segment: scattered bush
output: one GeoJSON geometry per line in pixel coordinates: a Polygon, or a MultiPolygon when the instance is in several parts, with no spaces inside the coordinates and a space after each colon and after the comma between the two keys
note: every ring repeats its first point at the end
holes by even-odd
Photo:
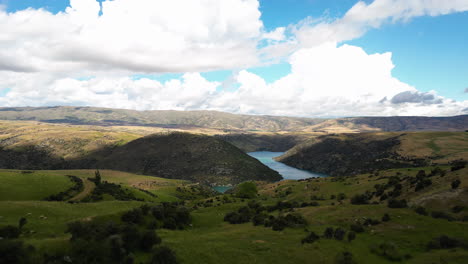
{"type": "Polygon", "coordinates": [[[380,244],[371,246],[371,252],[377,255],[384,257],[389,260],[392,261],[401,261],[405,259],[407,257],[400,253],[400,252],[396,244],[389,242],[385,242],[380,244]]]}
{"type": "Polygon", "coordinates": [[[418,214],[426,216],[428,215],[428,213],[424,207],[420,206],[417,207],[413,210],[418,214]]]}
{"type": "Polygon", "coordinates": [[[383,218],[382,216],[382,221],[385,222],[387,222],[391,220],[390,216],[388,215],[390,214],[385,213],[387,214],[384,214],[383,218]]]}
{"type": "Polygon", "coordinates": [[[363,224],[366,226],[372,226],[380,224],[380,221],[376,219],[369,218],[365,219],[365,220],[363,224]]]}
{"type": "Polygon", "coordinates": [[[344,237],[346,233],[346,231],[340,228],[337,228],[334,233],[333,237],[337,240],[341,240],[339,241],[343,240],[344,237]]]}
{"type": "Polygon", "coordinates": [[[314,232],[310,232],[304,239],[303,238],[301,242],[302,244],[307,243],[312,243],[320,239],[320,237],[314,232]]]}
{"type": "Polygon", "coordinates": [[[351,223],[350,228],[353,232],[359,233],[361,233],[365,232],[365,230],[362,224],[358,223],[354,223],[356,224],[352,224],[351,223]]]}
{"type": "Polygon", "coordinates": [[[334,229],[331,227],[327,227],[329,228],[326,228],[324,232],[323,237],[329,239],[333,238],[334,234],[334,229]]]}
{"type": "Polygon", "coordinates": [[[451,187],[453,189],[457,189],[461,183],[462,182],[458,179],[457,179],[453,181],[452,180],[451,187]]]}
{"type": "Polygon", "coordinates": [[[351,204],[359,205],[368,204],[370,199],[369,195],[367,194],[358,194],[354,196],[350,199],[351,204]]]}
{"type": "Polygon", "coordinates": [[[352,253],[345,251],[347,252],[342,252],[337,255],[335,259],[335,263],[338,264],[356,264],[356,262],[354,260],[352,253]]]}
{"type": "Polygon", "coordinates": [[[140,241],[140,248],[144,251],[149,252],[152,248],[154,245],[159,244],[161,243],[161,239],[155,232],[151,230],[148,230],[143,233],[143,234],[140,241]]]}
{"type": "Polygon", "coordinates": [[[453,207],[452,208],[452,212],[455,213],[459,213],[465,209],[465,207],[463,206],[458,205],[453,207]]]}
{"type": "Polygon", "coordinates": [[[347,236],[348,242],[349,242],[353,241],[356,237],[356,233],[353,231],[349,231],[347,236]]]}
{"type": "Polygon", "coordinates": [[[9,225],[2,227],[0,227],[0,237],[2,237],[4,239],[13,239],[18,238],[21,233],[21,231],[18,227],[9,225]]]}
{"type": "Polygon", "coordinates": [[[159,246],[154,249],[152,253],[152,258],[151,256],[150,264],[177,264],[178,262],[175,253],[169,248],[165,246],[159,246]]]}
{"type": "Polygon", "coordinates": [[[453,238],[451,238],[446,235],[442,235],[442,236],[435,238],[431,241],[429,242],[427,246],[428,250],[439,249],[450,249],[460,247],[465,247],[466,245],[463,241],[453,238]]]}
{"type": "Polygon", "coordinates": [[[388,201],[388,207],[391,208],[406,208],[407,206],[407,201],[405,199],[401,200],[392,199],[388,201]]]}
{"type": "Polygon", "coordinates": [[[440,211],[433,211],[431,214],[432,217],[434,218],[441,219],[445,219],[449,221],[454,221],[455,219],[454,217],[444,212],[440,211]]]}

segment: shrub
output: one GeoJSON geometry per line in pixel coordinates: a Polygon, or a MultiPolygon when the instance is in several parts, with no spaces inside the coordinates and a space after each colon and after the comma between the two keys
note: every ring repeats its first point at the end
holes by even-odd
{"type": "Polygon", "coordinates": [[[450,249],[458,247],[462,247],[466,244],[457,239],[448,237],[447,235],[442,235],[442,236],[435,238],[431,241],[428,243],[427,247],[429,250],[436,249],[450,249]]]}
{"type": "Polygon", "coordinates": [[[154,245],[162,243],[161,242],[161,238],[153,231],[149,230],[145,232],[144,232],[141,238],[140,243],[140,249],[142,249],[144,251],[149,252],[152,248],[154,245]]]}
{"type": "Polygon", "coordinates": [[[400,252],[398,248],[394,243],[389,242],[385,242],[378,245],[375,245],[371,246],[371,252],[377,255],[384,257],[389,260],[394,261],[401,261],[405,259],[405,255],[404,257],[400,252]]]}
{"type": "Polygon", "coordinates": [[[352,253],[345,251],[347,252],[342,252],[337,255],[335,259],[335,263],[338,264],[355,264],[356,262],[354,261],[352,253]]]}
{"type": "Polygon", "coordinates": [[[23,242],[14,240],[3,239],[1,240],[0,241],[0,263],[4,264],[19,263],[29,263],[28,259],[29,259],[30,255],[29,251],[24,247],[23,242]]]}
{"type": "Polygon", "coordinates": [[[452,212],[455,213],[459,213],[465,209],[465,207],[463,206],[458,205],[453,207],[452,208],[452,212]]]}
{"type": "Polygon", "coordinates": [[[452,180],[451,187],[453,189],[457,189],[461,183],[462,182],[458,179],[457,179],[453,181],[452,180]]]}
{"type": "Polygon", "coordinates": [[[368,204],[370,199],[370,197],[366,194],[358,194],[354,196],[350,199],[351,204],[359,205],[368,204]]]}
{"type": "Polygon", "coordinates": [[[382,221],[385,222],[387,222],[391,220],[390,216],[388,215],[390,214],[385,213],[387,214],[384,214],[383,218],[382,216],[382,221]]]}
{"type": "Polygon", "coordinates": [[[351,230],[357,233],[361,233],[365,231],[365,230],[362,224],[358,223],[354,224],[351,224],[350,227],[351,230]]]}
{"type": "Polygon", "coordinates": [[[175,253],[169,248],[165,246],[159,246],[154,249],[152,253],[152,258],[151,256],[150,264],[177,264],[178,262],[175,253]]]}
{"type": "Polygon", "coordinates": [[[20,219],[18,224],[18,228],[21,229],[27,224],[27,219],[23,217],[21,218],[20,219]]]}
{"type": "Polygon", "coordinates": [[[266,220],[268,219],[268,215],[265,213],[258,213],[260,214],[256,214],[252,219],[252,222],[254,226],[264,225],[266,220]]]}
{"type": "Polygon", "coordinates": [[[143,213],[141,209],[137,208],[134,209],[126,212],[122,215],[121,219],[123,222],[139,224],[140,223],[143,221],[143,213]]]}
{"type": "Polygon", "coordinates": [[[236,190],[235,195],[240,198],[244,198],[249,199],[254,198],[256,197],[258,192],[257,190],[257,186],[252,182],[246,182],[239,184],[236,188],[236,190]]]}
{"type": "Polygon", "coordinates": [[[380,224],[380,221],[376,220],[377,219],[368,218],[364,221],[364,225],[367,226],[372,226],[380,224]]]}
{"type": "Polygon", "coordinates": [[[391,208],[406,208],[407,206],[407,201],[405,199],[401,200],[392,199],[388,201],[388,207],[391,208]]]}
{"type": "Polygon", "coordinates": [[[346,233],[346,231],[340,228],[337,228],[334,233],[334,238],[337,240],[341,240],[339,241],[343,240],[344,237],[346,233]]]}
{"type": "Polygon", "coordinates": [[[449,221],[454,221],[455,219],[454,217],[444,212],[438,211],[433,211],[431,214],[432,217],[434,218],[441,219],[445,219],[449,221]]]}
{"type": "Polygon", "coordinates": [[[307,243],[312,243],[320,239],[320,237],[314,232],[310,232],[304,239],[303,238],[301,242],[302,244],[307,243]]]}
{"type": "Polygon", "coordinates": [[[334,229],[331,227],[327,227],[329,228],[326,228],[324,232],[323,237],[329,239],[333,238],[334,234],[334,229]]]}
{"type": "Polygon", "coordinates": [[[20,229],[18,227],[9,225],[0,228],[0,237],[4,238],[5,239],[13,239],[18,238],[21,233],[20,229]]]}
{"type": "Polygon", "coordinates": [[[356,233],[352,231],[349,231],[347,237],[347,238],[349,242],[353,241],[356,237],[356,233]]]}
{"type": "Polygon", "coordinates": [[[420,206],[417,207],[413,210],[418,214],[426,216],[428,215],[428,213],[424,207],[420,206]]]}

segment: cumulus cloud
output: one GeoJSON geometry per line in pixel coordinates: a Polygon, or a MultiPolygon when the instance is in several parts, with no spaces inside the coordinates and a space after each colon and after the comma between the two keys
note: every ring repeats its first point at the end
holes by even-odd
{"type": "MultiPolygon", "coordinates": [[[[10,59],[2,57],[4,63],[0,66],[1,70],[21,69],[21,67],[13,67],[16,60],[33,68],[44,72],[87,69],[97,70],[122,69],[134,72],[179,72],[202,71],[243,67],[257,63],[256,46],[262,34],[263,24],[260,18],[259,4],[257,0],[200,0],[196,1],[176,0],[171,1],[135,0],[102,1],[102,13],[100,17],[101,5],[95,0],[70,0],[70,6],[64,12],[52,14],[44,10],[31,9],[10,13],[0,9],[0,43],[3,53],[12,54],[10,59]]],[[[279,38],[281,30],[270,33],[270,38],[279,38]]]]}
{"type": "Polygon", "coordinates": [[[285,115],[316,116],[349,116],[378,115],[449,115],[463,114],[463,109],[468,106],[468,102],[457,102],[440,97],[433,93],[420,93],[413,87],[400,81],[392,76],[391,72],[394,67],[391,58],[391,53],[375,54],[368,54],[361,48],[349,45],[338,46],[332,42],[315,47],[301,50],[293,54],[290,59],[292,70],[290,74],[271,84],[267,84],[261,77],[246,71],[240,72],[238,76],[240,87],[236,92],[219,94],[213,101],[212,107],[219,109],[223,107],[233,112],[285,115]],[[392,98],[389,101],[383,98],[392,98]]]}
{"type": "Polygon", "coordinates": [[[239,85],[239,89],[219,89],[227,84],[219,82],[210,82],[197,73],[185,73],[182,78],[161,82],[144,78],[136,80],[128,77],[97,77],[86,80],[80,80],[69,78],[45,78],[41,73],[8,73],[0,73],[0,78],[12,80],[10,84],[12,89],[4,98],[0,97],[0,105],[7,106],[29,105],[33,106],[50,105],[84,105],[145,110],[161,110],[165,109],[186,110],[217,110],[248,114],[265,114],[299,116],[318,116],[327,117],[334,116],[393,115],[428,115],[435,116],[465,114],[464,109],[468,108],[468,101],[458,102],[438,96],[434,92],[428,93],[419,92],[413,87],[398,80],[391,75],[393,65],[390,53],[376,54],[368,54],[359,47],[347,45],[338,46],[332,42],[308,49],[303,49],[293,54],[289,60],[292,69],[291,73],[272,83],[267,83],[262,77],[243,69],[232,76],[231,82],[239,85]]]}
{"type": "Polygon", "coordinates": [[[360,1],[340,19],[307,19],[298,24],[281,27],[267,32],[263,26],[258,0],[182,0],[164,1],[142,0],[106,0],[100,4],[95,0],[71,0],[69,8],[58,14],[32,9],[9,13],[0,7],[0,90],[9,91],[4,97],[0,97],[0,106],[84,105],[145,110],[169,109],[184,110],[207,109],[238,113],[304,116],[410,115],[451,115],[467,113],[468,101],[458,102],[438,96],[435,92],[423,93],[393,77],[391,72],[394,67],[390,53],[368,54],[360,47],[336,44],[361,36],[371,28],[377,28],[386,23],[404,22],[414,17],[426,15],[433,16],[468,10],[468,0],[377,0],[369,4],[360,1]],[[283,59],[291,64],[291,73],[268,84],[262,77],[242,69],[283,59]],[[161,73],[178,72],[185,73],[181,79],[160,82],[146,78],[136,80],[130,77],[136,73],[161,73]],[[228,69],[236,73],[224,82],[211,82],[202,77],[199,72],[228,69]],[[80,79],[84,76],[96,76],[92,78],[80,79]]]}

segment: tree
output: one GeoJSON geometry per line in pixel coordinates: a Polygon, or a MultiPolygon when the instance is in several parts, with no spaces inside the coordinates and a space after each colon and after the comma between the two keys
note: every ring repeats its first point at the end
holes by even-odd
{"type": "Polygon", "coordinates": [[[388,222],[390,219],[389,213],[388,215],[387,213],[383,215],[385,216],[382,217],[382,221],[384,222],[388,222]]]}
{"type": "Polygon", "coordinates": [[[25,224],[26,226],[27,220],[27,219],[23,217],[21,218],[20,218],[18,226],[19,226],[19,229],[22,229],[25,224]]]}
{"type": "Polygon", "coordinates": [[[343,240],[344,237],[346,233],[346,231],[340,228],[337,228],[334,233],[334,238],[337,240],[341,240],[339,241],[343,240]]]}
{"type": "Polygon", "coordinates": [[[405,199],[401,200],[392,199],[388,201],[388,207],[391,208],[406,208],[407,206],[407,201],[405,199]]]}
{"type": "Polygon", "coordinates": [[[96,170],[95,173],[95,184],[97,185],[101,184],[101,176],[99,170],[96,170]]]}
{"type": "Polygon", "coordinates": [[[140,248],[144,251],[149,252],[152,248],[154,245],[162,243],[161,242],[161,238],[153,231],[149,230],[145,232],[144,232],[140,241],[140,248]]]}
{"type": "Polygon", "coordinates": [[[329,228],[325,228],[327,229],[325,230],[323,235],[325,239],[326,238],[331,239],[333,237],[334,233],[334,229],[331,227],[327,227],[329,228]]]}
{"type": "Polygon", "coordinates": [[[462,182],[458,179],[457,179],[453,181],[452,181],[451,185],[452,189],[457,189],[461,183],[462,182]]]}
{"type": "Polygon", "coordinates": [[[258,192],[257,187],[254,182],[245,182],[240,184],[236,187],[236,191],[235,193],[238,198],[244,198],[249,199],[254,198],[256,197],[258,192]]]}
{"type": "Polygon", "coordinates": [[[161,246],[157,247],[153,250],[151,259],[150,264],[177,264],[178,262],[174,252],[169,248],[165,246],[161,246]]]}
{"type": "Polygon", "coordinates": [[[353,241],[356,237],[356,233],[353,231],[349,231],[347,237],[347,238],[349,242],[353,241]]]}
{"type": "Polygon", "coordinates": [[[312,243],[320,239],[320,237],[314,232],[310,232],[304,239],[303,238],[301,242],[302,244],[307,243],[312,243]]]}

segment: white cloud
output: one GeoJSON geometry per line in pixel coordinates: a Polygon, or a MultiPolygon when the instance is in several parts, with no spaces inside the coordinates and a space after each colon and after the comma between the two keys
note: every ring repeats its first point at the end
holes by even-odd
{"type": "Polygon", "coordinates": [[[444,15],[452,13],[468,11],[468,0],[463,0],[376,0],[368,4],[361,0],[351,8],[342,18],[332,21],[327,21],[307,20],[299,24],[294,31],[302,47],[308,47],[321,44],[324,42],[340,42],[357,38],[365,34],[369,29],[378,28],[387,23],[405,22],[415,17],[426,16],[435,16],[444,15]]]}
{"type": "Polygon", "coordinates": [[[142,0],[119,0],[102,2],[102,16],[99,16],[100,6],[96,0],[72,0],[66,11],[55,15],[43,10],[32,9],[11,13],[0,10],[0,45],[3,53],[12,55],[9,57],[1,56],[3,62],[0,66],[0,70],[13,70],[20,71],[28,64],[27,71],[56,72],[83,70],[110,70],[121,69],[133,72],[182,72],[245,67],[257,63],[256,50],[257,41],[261,38],[263,28],[257,0],[204,0],[192,1],[180,0],[164,1],[142,0]]]}
{"type": "Polygon", "coordinates": [[[433,16],[468,10],[468,0],[377,0],[369,4],[360,1],[341,18],[333,21],[322,19],[308,19],[295,26],[281,27],[266,33],[260,17],[258,0],[175,0],[171,1],[131,0],[103,1],[102,6],[94,0],[71,0],[69,8],[64,12],[52,14],[44,10],[30,9],[9,14],[0,7],[0,90],[9,89],[8,95],[0,98],[0,106],[85,105],[145,110],[156,109],[174,109],[181,110],[210,109],[240,113],[306,116],[407,115],[444,115],[467,114],[468,101],[457,102],[440,97],[435,92],[423,93],[393,77],[391,53],[369,54],[359,47],[344,45],[338,47],[336,43],[362,36],[368,29],[381,27],[385,23],[405,22],[414,17],[426,15],[433,16]],[[292,73],[269,84],[260,76],[241,69],[268,62],[284,59],[286,55],[292,69],[292,73]],[[147,73],[186,72],[182,78],[164,82],[147,79],[132,80],[128,75],[147,73]],[[231,68],[237,73],[223,83],[207,81],[198,72],[231,68]],[[238,89],[220,89],[233,86],[233,81],[240,85],[238,89]],[[84,76],[97,76],[87,80],[78,80],[84,76]]]}
{"type": "Polygon", "coordinates": [[[82,81],[69,78],[45,78],[39,73],[0,73],[0,78],[12,80],[10,84],[12,89],[4,98],[0,97],[0,105],[7,106],[29,105],[33,106],[48,105],[84,105],[145,110],[160,110],[165,109],[188,110],[202,109],[207,110],[217,110],[248,114],[266,114],[300,116],[320,116],[407,115],[449,115],[466,114],[463,109],[468,108],[468,101],[457,102],[438,96],[435,92],[423,93],[393,77],[391,73],[393,66],[390,53],[376,54],[368,54],[361,48],[349,45],[337,46],[331,42],[323,45],[307,49],[302,49],[291,56],[290,60],[292,72],[273,83],[269,84],[260,76],[244,70],[237,73],[233,78],[240,86],[237,90],[217,90],[224,84],[217,82],[210,82],[197,73],[185,73],[181,80],[175,79],[163,83],[145,78],[136,80],[125,77],[97,77],[82,81]]]}
{"type": "Polygon", "coordinates": [[[234,112],[261,114],[313,116],[405,115],[449,115],[466,114],[463,109],[468,108],[468,101],[457,102],[438,96],[434,92],[426,93],[419,92],[413,87],[400,81],[392,76],[391,72],[394,67],[391,58],[391,53],[375,54],[368,54],[359,47],[345,45],[338,47],[333,42],[314,47],[300,50],[292,55],[290,59],[292,70],[290,74],[271,84],[267,84],[261,77],[246,71],[240,72],[237,79],[241,86],[237,91],[220,94],[212,102],[211,106],[216,109],[222,109],[234,112]]]}

